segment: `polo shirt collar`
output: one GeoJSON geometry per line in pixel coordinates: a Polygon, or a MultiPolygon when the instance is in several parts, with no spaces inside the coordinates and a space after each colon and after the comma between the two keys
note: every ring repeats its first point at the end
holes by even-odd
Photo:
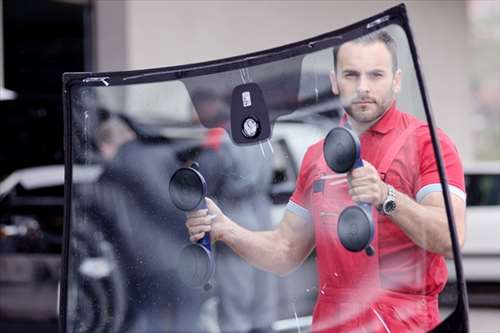
{"type": "Polygon", "coordinates": [[[396,107],[395,101],[394,100],[389,108],[377,122],[367,130],[382,134],[386,134],[395,127],[397,126],[399,117],[399,113],[396,107]]]}

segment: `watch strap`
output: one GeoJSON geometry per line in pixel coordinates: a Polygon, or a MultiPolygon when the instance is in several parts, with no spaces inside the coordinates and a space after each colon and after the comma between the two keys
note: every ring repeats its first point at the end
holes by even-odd
{"type": "Polygon", "coordinates": [[[391,185],[386,183],[387,191],[387,196],[385,200],[377,207],[378,212],[384,215],[388,215],[386,211],[384,209],[385,204],[390,201],[395,201],[396,197],[396,193],[395,188],[391,185]]]}

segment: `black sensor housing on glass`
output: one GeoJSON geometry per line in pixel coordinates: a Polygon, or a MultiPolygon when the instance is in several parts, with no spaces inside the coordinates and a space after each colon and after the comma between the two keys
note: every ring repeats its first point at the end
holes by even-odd
{"type": "Polygon", "coordinates": [[[260,142],[269,139],[271,135],[271,128],[267,106],[261,89],[258,84],[251,82],[236,86],[233,90],[231,102],[231,134],[233,141],[237,144],[250,144],[260,142]]]}

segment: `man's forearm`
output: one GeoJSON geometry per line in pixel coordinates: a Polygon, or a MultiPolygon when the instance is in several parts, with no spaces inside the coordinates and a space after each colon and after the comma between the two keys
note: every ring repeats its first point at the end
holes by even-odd
{"type": "Polygon", "coordinates": [[[199,210],[188,212],[186,224],[190,237],[190,242],[197,242],[210,232],[213,242],[223,241],[238,255],[251,264],[261,269],[283,275],[298,267],[305,259],[314,247],[314,227],[312,223],[290,212],[286,211],[278,227],[271,231],[251,231],[242,227],[227,217],[223,213],[211,199],[206,198],[207,208],[199,210]]]}
{"type": "Polygon", "coordinates": [[[230,220],[227,220],[220,234],[220,240],[229,246],[239,256],[252,265],[260,269],[280,275],[284,275],[298,267],[311,251],[314,242],[314,238],[309,226],[305,225],[300,227],[308,230],[295,230],[290,233],[290,227],[283,221],[277,229],[269,231],[252,231],[244,228],[230,220]],[[294,235],[302,235],[294,241],[294,235]]]}
{"type": "MultiPolygon", "coordinates": [[[[444,255],[449,255],[452,250],[450,234],[445,208],[440,205],[433,205],[432,201],[427,203],[420,204],[415,201],[404,193],[398,192],[396,194],[397,209],[389,218],[402,229],[410,239],[411,239],[418,245],[426,250],[444,255]]],[[[459,240],[462,245],[464,237],[460,237],[462,230],[457,230],[459,233],[459,240]]],[[[440,193],[435,193],[435,197],[443,195],[440,193]]]]}

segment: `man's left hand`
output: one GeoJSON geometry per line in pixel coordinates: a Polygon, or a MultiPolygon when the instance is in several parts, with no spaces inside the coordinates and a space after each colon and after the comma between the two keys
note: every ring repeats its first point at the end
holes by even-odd
{"type": "Polygon", "coordinates": [[[378,172],[373,165],[368,162],[363,160],[364,166],[352,170],[348,173],[349,187],[349,193],[353,200],[358,203],[369,203],[376,207],[382,204],[385,200],[387,196],[387,185],[382,181],[378,172]]]}

